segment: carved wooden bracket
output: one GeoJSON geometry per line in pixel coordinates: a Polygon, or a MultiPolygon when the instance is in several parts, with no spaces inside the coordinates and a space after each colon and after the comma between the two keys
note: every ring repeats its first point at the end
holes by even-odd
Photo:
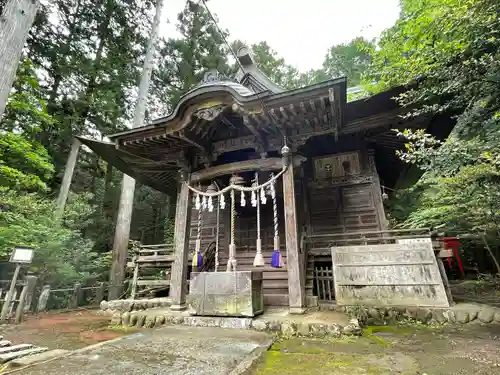
{"type": "Polygon", "coordinates": [[[193,112],[193,116],[208,121],[212,121],[215,119],[222,113],[226,106],[224,105],[215,105],[215,106],[207,108],[201,108],[193,112]]]}

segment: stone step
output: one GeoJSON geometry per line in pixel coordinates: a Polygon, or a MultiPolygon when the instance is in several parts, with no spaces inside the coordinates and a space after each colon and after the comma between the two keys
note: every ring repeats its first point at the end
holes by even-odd
{"type": "Polygon", "coordinates": [[[26,356],[14,359],[9,363],[13,366],[22,367],[34,364],[65,355],[70,352],[68,350],[60,349],[55,349],[35,354],[26,356]]]}
{"type": "Polygon", "coordinates": [[[33,348],[11,352],[3,354],[0,354],[0,363],[4,363],[8,362],[17,358],[28,356],[44,352],[48,350],[48,348],[44,347],[35,347],[33,348]]]}
{"type": "Polygon", "coordinates": [[[20,351],[31,348],[34,346],[31,344],[19,344],[17,345],[0,348],[0,355],[3,354],[19,351],[20,351]]]}
{"type": "Polygon", "coordinates": [[[11,341],[5,340],[1,340],[0,338],[0,348],[12,346],[10,345],[12,344],[11,341]]]}

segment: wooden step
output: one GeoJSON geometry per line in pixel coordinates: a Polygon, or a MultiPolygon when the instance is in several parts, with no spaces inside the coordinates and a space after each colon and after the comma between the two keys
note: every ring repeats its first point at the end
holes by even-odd
{"type": "Polygon", "coordinates": [[[288,294],[264,294],[264,305],[269,306],[288,306],[289,304],[289,298],[288,294]]]}
{"type": "Polygon", "coordinates": [[[60,357],[70,352],[71,351],[60,349],[55,349],[35,354],[26,356],[14,359],[10,363],[12,366],[21,367],[32,365],[37,363],[42,362],[55,358],[60,357]]]}
{"type": "Polygon", "coordinates": [[[0,363],[4,363],[13,360],[17,358],[23,357],[40,353],[44,352],[48,350],[48,348],[42,347],[33,347],[35,348],[31,348],[23,350],[10,352],[2,354],[0,354],[0,363]]]}
{"type": "Polygon", "coordinates": [[[151,280],[144,279],[140,280],[137,280],[137,285],[140,286],[169,286],[170,284],[170,280],[151,280]]]}
{"type": "Polygon", "coordinates": [[[13,352],[20,351],[31,348],[34,346],[30,344],[19,344],[17,345],[0,348],[0,355],[3,354],[13,352]]]}

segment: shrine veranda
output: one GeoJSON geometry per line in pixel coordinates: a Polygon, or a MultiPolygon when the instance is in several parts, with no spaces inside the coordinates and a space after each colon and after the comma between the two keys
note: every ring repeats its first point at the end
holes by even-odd
{"type": "Polygon", "coordinates": [[[189,306],[197,315],[253,317],[261,313],[266,306],[288,308],[290,313],[300,313],[321,303],[384,305],[388,306],[411,305],[447,308],[449,304],[429,234],[425,229],[389,231],[383,203],[388,191],[409,185],[419,177],[418,171],[397,159],[396,152],[405,142],[393,129],[423,129],[440,138],[447,137],[454,124],[447,116],[403,118],[405,111],[392,98],[405,89],[400,87],[363,99],[347,103],[347,83],[344,77],[292,90],[286,90],[273,83],[256,65],[246,47],[237,51],[241,67],[234,80],[209,71],[204,80],[183,95],[170,114],[147,125],[108,136],[110,142],[101,142],[81,137],[76,138],[113,166],[142,183],[177,198],[176,203],[174,242],[157,250],[144,248],[134,261],[134,293],[147,283],[140,280],[140,264],[164,264],[169,270],[170,279],[162,282],[169,285],[171,309],[182,310],[189,306]]]}

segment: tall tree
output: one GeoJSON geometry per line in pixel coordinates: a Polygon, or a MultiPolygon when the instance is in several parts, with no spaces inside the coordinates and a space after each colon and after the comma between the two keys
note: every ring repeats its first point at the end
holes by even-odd
{"type": "MultiPolygon", "coordinates": [[[[109,300],[120,298],[121,292],[124,280],[127,257],[134,198],[135,184],[135,180],[124,173],[122,183],[122,188],[118,212],[113,250],[113,261],[110,276],[109,300]]],[[[144,65],[139,86],[138,97],[134,114],[133,127],[138,127],[143,125],[150,82],[153,65],[153,57],[157,41],[159,26],[163,4],[163,0],[157,0],[155,17],[153,23],[144,61],[144,65]]]]}
{"type": "Polygon", "coordinates": [[[347,77],[347,81],[350,88],[359,85],[362,79],[362,75],[370,65],[372,60],[371,53],[374,48],[374,43],[367,40],[361,37],[358,37],[347,43],[338,44],[331,47],[325,57],[325,60],[323,64],[323,70],[326,75],[333,78],[344,76],[347,77]]]}
{"type": "Polygon", "coordinates": [[[15,74],[21,57],[23,48],[29,32],[34,20],[39,4],[39,0],[8,0],[4,7],[0,13],[1,20],[0,25],[0,117],[2,116],[7,102],[8,96],[15,78],[15,74]]]}
{"type": "Polygon", "coordinates": [[[224,74],[231,75],[231,67],[228,61],[228,51],[223,38],[228,36],[227,31],[221,31],[225,34],[222,36],[212,21],[206,9],[201,5],[192,1],[187,1],[183,10],[178,14],[176,27],[180,34],[181,38],[171,38],[167,40],[162,40],[160,50],[157,57],[153,80],[152,95],[150,103],[150,116],[156,117],[164,115],[170,111],[173,105],[177,103],[180,97],[196,84],[202,80],[204,73],[208,70],[215,69],[224,74]]]}

